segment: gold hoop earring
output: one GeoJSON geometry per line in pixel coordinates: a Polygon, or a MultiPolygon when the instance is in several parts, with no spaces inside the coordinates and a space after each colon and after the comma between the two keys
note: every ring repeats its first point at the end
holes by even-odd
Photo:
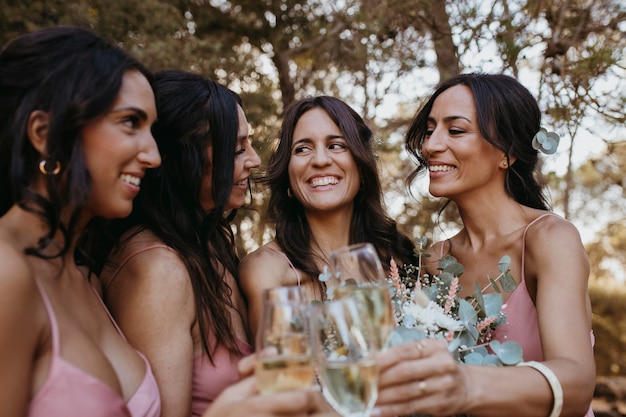
{"type": "Polygon", "coordinates": [[[290,199],[293,199],[294,197],[294,196],[289,186],[287,189],[287,194],[290,199]]]}
{"type": "Polygon", "coordinates": [[[39,170],[43,175],[52,176],[59,174],[61,170],[61,165],[59,161],[55,161],[54,163],[54,167],[50,172],[48,169],[48,165],[52,164],[53,163],[45,159],[41,161],[40,162],[38,166],[39,170]]]}

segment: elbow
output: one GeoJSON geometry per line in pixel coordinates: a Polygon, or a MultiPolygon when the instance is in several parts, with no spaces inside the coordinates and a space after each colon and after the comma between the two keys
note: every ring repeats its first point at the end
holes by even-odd
{"type": "Polygon", "coordinates": [[[564,402],[563,409],[561,416],[567,416],[576,417],[585,416],[591,405],[595,389],[595,374],[588,377],[579,378],[577,385],[570,391],[570,393],[564,402]]]}

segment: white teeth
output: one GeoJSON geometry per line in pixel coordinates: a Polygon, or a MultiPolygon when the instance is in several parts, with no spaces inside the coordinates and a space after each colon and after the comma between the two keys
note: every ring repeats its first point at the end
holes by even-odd
{"type": "Polygon", "coordinates": [[[434,172],[446,172],[455,169],[453,166],[445,165],[433,165],[428,167],[429,171],[434,172]]]}
{"type": "Polygon", "coordinates": [[[311,186],[315,188],[318,187],[328,185],[333,185],[338,183],[339,182],[337,178],[335,177],[322,177],[318,178],[314,178],[311,182],[311,186]]]}
{"type": "Polygon", "coordinates": [[[132,176],[128,174],[122,174],[120,177],[122,181],[137,186],[139,186],[141,182],[141,179],[138,177],[132,176]]]}

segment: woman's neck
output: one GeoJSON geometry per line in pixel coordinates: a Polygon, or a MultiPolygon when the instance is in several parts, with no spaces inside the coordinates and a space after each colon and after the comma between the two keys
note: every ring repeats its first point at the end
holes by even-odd
{"type": "Polygon", "coordinates": [[[462,233],[465,234],[473,246],[481,246],[486,242],[506,236],[524,226],[529,222],[532,215],[530,208],[523,206],[511,198],[509,197],[496,201],[492,201],[491,204],[467,204],[458,206],[460,216],[463,223],[463,229],[462,233]]]}
{"type": "Polygon", "coordinates": [[[313,238],[322,254],[326,256],[333,250],[349,244],[352,213],[344,212],[330,213],[326,212],[321,215],[307,214],[307,219],[313,238]]]}

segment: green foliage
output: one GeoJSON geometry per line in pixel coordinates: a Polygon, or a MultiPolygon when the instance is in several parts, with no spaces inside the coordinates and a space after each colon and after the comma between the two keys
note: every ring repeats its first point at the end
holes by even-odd
{"type": "MultiPolygon", "coordinates": [[[[459,362],[474,364],[502,366],[515,364],[522,361],[522,349],[515,340],[502,344],[491,340],[492,332],[499,325],[505,322],[505,315],[502,310],[503,304],[503,296],[498,282],[504,277],[509,275],[510,257],[505,256],[500,259],[499,264],[500,275],[489,283],[497,292],[484,293],[489,287],[481,289],[476,282],[473,295],[464,299],[459,298],[458,293],[460,291],[459,278],[464,272],[463,266],[452,256],[446,256],[439,261],[437,274],[431,275],[422,270],[419,266],[403,265],[402,273],[392,261],[390,268],[390,276],[388,280],[396,322],[399,326],[394,329],[387,345],[392,346],[420,339],[425,337],[443,339],[447,341],[448,349],[459,362]]],[[[427,246],[427,239],[416,239],[418,245],[416,252],[420,265],[427,246]]],[[[513,290],[516,283],[513,279],[513,290]]]]}

